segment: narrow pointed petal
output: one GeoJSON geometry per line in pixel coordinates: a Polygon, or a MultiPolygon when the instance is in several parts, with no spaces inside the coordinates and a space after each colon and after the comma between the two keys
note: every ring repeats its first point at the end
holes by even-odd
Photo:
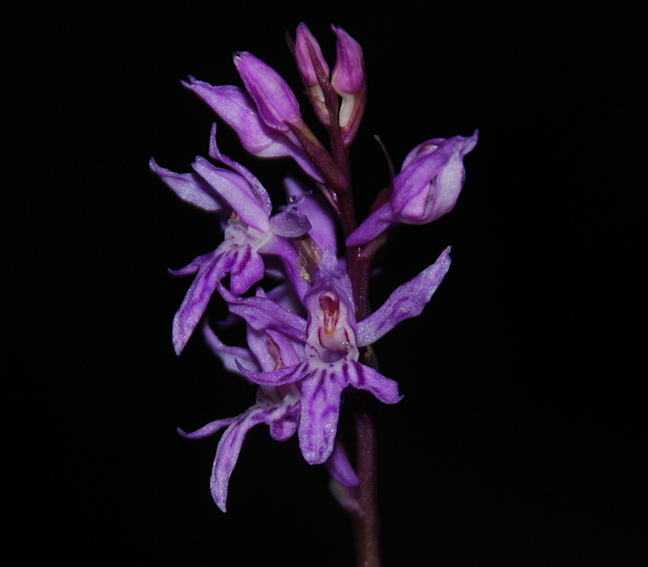
{"type": "Polygon", "coordinates": [[[213,499],[222,512],[226,512],[226,504],[229,480],[238,459],[244,439],[248,431],[256,425],[265,421],[274,408],[261,408],[254,406],[238,417],[230,426],[223,435],[219,443],[212,471],[210,486],[213,499]]]}
{"type": "Polygon", "coordinates": [[[234,172],[216,167],[202,157],[198,156],[192,166],[197,173],[222,197],[244,222],[262,232],[268,231],[269,226],[267,213],[254,195],[250,186],[244,178],[234,172]]]}
{"type": "Polygon", "coordinates": [[[201,318],[212,294],[217,284],[225,275],[231,266],[234,259],[231,255],[218,255],[218,250],[206,256],[204,261],[200,264],[197,275],[191,285],[179,309],[176,313],[173,322],[173,343],[176,354],[180,354],[201,318]]]}
{"type": "MultiPolygon", "coordinates": [[[[255,152],[246,146],[246,149],[258,157],[269,158],[292,157],[304,172],[317,182],[324,182],[323,178],[306,154],[297,140],[291,132],[279,133],[273,130],[278,137],[266,147],[255,152]]],[[[264,205],[269,205],[270,201],[266,190],[252,173],[239,163],[220,153],[215,141],[216,123],[212,127],[212,134],[210,138],[210,145],[209,156],[224,163],[242,175],[256,190],[257,196],[264,205]]],[[[271,209],[268,208],[268,215],[271,209]]]]}
{"type": "Polygon", "coordinates": [[[194,274],[199,271],[200,267],[204,264],[212,261],[216,251],[212,251],[208,253],[197,257],[189,264],[177,270],[169,269],[169,273],[175,276],[182,276],[194,274]]]}
{"type": "Polygon", "coordinates": [[[253,100],[244,90],[235,86],[213,86],[205,82],[189,77],[190,83],[183,82],[183,85],[193,91],[205,102],[236,132],[244,148],[249,152],[256,155],[270,147],[283,135],[279,132],[269,127],[261,120],[253,100]]]}
{"type": "Polygon", "coordinates": [[[303,342],[306,340],[306,321],[297,315],[286,310],[283,306],[279,305],[267,297],[238,297],[226,290],[223,286],[219,286],[219,291],[229,305],[230,312],[241,317],[253,328],[259,330],[265,330],[272,327],[290,338],[303,342]]]}
{"type": "Polygon", "coordinates": [[[162,180],[180,199],[206,211],[219,211],[223,209],[223,205],[222,201],[209,184],[204,181],[200,176],[195,173],[189,173],[181,174],[173,172],[158,165],[152,157],[149,163],[151,170],[155,172],[162,180]]]}
{"type": "Polygon", "coordinates": [[[177,428],[177,432],[182,436],[188,439],[200,439],[211,436],[232,423],[238,418],[232,417],[213,421],[195,431],[188,433],[180,428],[177,428]]]}
{"type": "Polygon", "coordinates": [[[254,195],[263,208],[267,216],[270,216],[272,209],[272,205],[269,194],[265,188],[254,174],[242,165],[221,153],[216,142],[216,136],[217,126],[214,121],[211,129],[209,145],[209,156],[214,159],[226,165],[236,172],[248,182],[252,190],[254,195]]]}
{"type": "Polygon", "coordinates": [[[381,307],[359,323],[357,337],[359,346],[366,346],[373,343],[392,329],[403,320],[420,315],[450,268],[451,261],[449,255],[451,248],[447,247],[435,262],[408,282],[398,287],[381,307]]]}

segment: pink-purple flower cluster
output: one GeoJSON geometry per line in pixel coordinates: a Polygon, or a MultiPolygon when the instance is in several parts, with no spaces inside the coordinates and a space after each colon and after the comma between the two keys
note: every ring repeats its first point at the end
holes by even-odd
{"type": "Polygon", "coordinates": [[[288,204],[275,208],[266,189],[248,169],[221,153],[216,142],[216,124],[212,125],[208,158],[197,157],[190,173],[173,173],[151,159],[150,168],[182,199],[219,217],[224,234],[222,244],[172,274],[195,276],[173,322],[173,346],[179,355],[202,319],[212,295],[219,294],[234,318],[247,326],[247,346],[226,346],[205,322],[202,327],[205,340],[229,370],[258,385],[255,404],[237,417],[217,420],[192,433],[179,432],[187,438],[204,438],[224,428],[213,466],[211,489],[216,504],[225,512],[228,483],[247,431],[257,424],[266,423],[274,440],[285,440],[297,433],[302,454],[309,464],[326,464],[332,476],[344,486],[354,486],[359,480],[336,439],[341,400],[346,387],[367,391],[383,403],[394,404],[401,399],[396,382],[380,374],[363,356],[363,350],[407,318],[419,315],[451,266],[448,247],[434,263],[410,281],[398,287],[378,310],[369,314],[366,285],[371,258],[384,239],[385,232],[396,223],[425,224],[452,210],[464,182],[463,157],[475,147],[477,136],[427,140],[412,150],[368,217],[357,227],[353,210],[348,149],[358,129],[366,103],[366,82],[362,49],[342,28],[332,26],[337,39],[336,62],[331,72],[319,45],[305,24],[300,24],[292,48],[308,99],[329,136],[329,151],[304,123],[296,96],[280,74],[250,53],[235,53],[234,62],[245,87],[213,86],[192,77],[184,85],[206,102],[238,135],[245,150],[259,157],[291,157],[319,190],[318,194],[290,177],[284,181],[288,204]],[[336,241],[336,220],[341,223],[345,247],[336,241]]]}

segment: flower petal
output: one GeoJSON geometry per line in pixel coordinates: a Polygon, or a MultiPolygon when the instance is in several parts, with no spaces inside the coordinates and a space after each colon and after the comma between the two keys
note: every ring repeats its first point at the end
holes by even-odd
{"type": "Polygon", "coordinates": [[[358,323],[358,330],[357,334],[358,346],[366,346],[374,342],[391,330],[403,320],[420,315],[424,307],[429,301],[449,269],[451,261],[449,255],[451,248],[447,247],[435,262],[407,283],[400,286],[393,292],[382,306],[368,317],[358,323]]]}
{"type": "Polygon", "coordinates": [[[274,233],[279,236],[286,238],[298,238],[308,233],[312,226],[310,221],[305,215],[301,214],[295,209],[288,209],[277,214],[270,218],[270,225],[274,233]]]}
{"type": "Polygon", "coordinates": [[[277,256],[283,264],[285,275],[292,285],[299,298],[301,298],[307,293],[310,288],[310,283],[302,276],[302,265],[299,255],[291,244],[286,239],[275,236],[267,241],[259,250],[262,254],[266,255],[277,256]]]}
{"type": "Polygon", "coordinates": [[[339,414],[341,393],[347,383],[338,369],[319,369],[303,380],[301,388],[302,397],[301,402],[302,413],[299,428],[299,440],[300,448],[305,459],[310,464],[322,464],[329,458],[333,450],[337,428],[339,414]]]}
{"type": "Polygon", "coordinates": [[[329,71],[329,67],[323,55],[319,44],[306,25],[303,22],[298,25],[296,33],[295,50],[295,58],[301,76],[307,86],[319,86],[317,75],[311,54],[311,50],[315,58],[328,77],[329,71]]]}
{"type": "Polygon", "coordinates": [[[252,372],[244,366],[238,361],[236,361],[238,367],[241,373],[250,380],[260,385],[271,386],[279,386],[293,383],[302,379],[306,373],[303,371],[304,363],[300,362],[293,365],[280,368],[272,371],[252,372]]]}
{"type": "Polygon", "coordinates": [[[345,374],[348,378],[348,382],[357,389],[361,389],[369,392],[380,401],[387,404],[393,404],[399,402],[402,398],[398,392],[398,383],[384,376],[374,369],[351,360],[349,366],[344,368],[345,374]]]}
{"type": "Polygon", "coordinates": [[[221,153],[217,145],[216,138],[217,124],[214,122],[211,129],[209,145],[209,156],[214,159],[228,166],[246,180],[252,189],[254,195],[263,208],[268,218],[272,210],[272,205],[269,194],[265,188],[254,174],[240,163],[235,161],[221,153]]]}
{"type": "Polygon", "coordinates": [[[204,337],[207,343],[215,354],[220,358],[223,364],[226,369],[237,374],[241,374],[236,363],[236,359],[241,359],[253,365],[253,371],[258,371],[259,367],[254,360],[251,352],[247,349],[239,347],[233,347],[225,345],[220,341],[209,325],[205,323],[202,327],[204,337]]]}
{"type": "Polygon", "coordinates": [[[213,188],[195,173],[189,173],[181,174],[173,172],[158,165],[152,157],[148,165],[162,180],[180,199],[206,211],[219,211],[224,209],[223,204],[219,196],[214,192],[213,188]]]}
{"type": "Polygon", "coordinates": [[[282,134],[266,125],[261,119],[252,98],[241,88],[234,86],[214,86],[189,76],[190,83],[182,81],[183,85],[197,94],[219,116],[235,131],[246,151],[255,155],[273,145],[282,134]]]}
{"type": "Polygon", "coordinates": [[[478,131],[470,137],[455,136],[447,140],[437,138],[423,143],[418,146],[408,154],[401,172],[394,177],[391,201],[394,218],[400,222],[411,224],[425,224],[433,221],[451,211],[457,200],[463,185],[465,174],[463,159],[477,144],[478,131]]]}
{"type": "Polygon", "coordinates": [[[284,185],[288,196],[289,206],[295,206],[300,214],[305,215],[309,220],[312,226],[308,233],[315,241],[322,251],[331,248],[335,251],[337,249],[335,221],[330,207],[326,204],[321,196],[305,188],[296,180],[288,176],[284,181],[284,185]]]}
{"type": "Polygon", "coordinates": [[[336,52],[336,62],[331,75],[331,82],[335,89],[340,94],[357,94],[361,89],[364,82],[364,66],[362,49],[359,43],[340,27],[330,25],[337,37],[336,52]]]}
{"type": "Polygon", "coordinates": [[[328,459],[325,463],[326,468],[334,479],[339,483],[347,487],[356,487],[359,483],[359,479],[348,460],[346,455],[338,442],[336,442],[333,451],[328,459]]]}
{"type": "Polygon", "coordinates": [[[212,435],[234,422],[238,418],[232,417],[213,421],[195,431],[188,433],[180,428],[177,428],[177,432],[182,436],[189,439],[201,439],[212,435]]]}
{"type": "Polygon", "coordinates": [[[197,173],[219,194],[244,222],[262,232],[268,231],[269,226],[267,213],[256,198],[248,181],[239,174],[231,171],[216,167],[202,157],[198,156],[192,166],[197,173]]]}
{"type": "MultiPolygon", "coordinates": [[[[201,261],[198,268],[198,273],[191,285],[179,309],[174,316],[173,325],[173,343],[176,354],[180,354],[202,316],[212,294],[217,284],[226,274],[234,260],[233,256],[225,254],[218,254],[218,249],[211,253],[200,257],[201,261]]],[[[190,266],[196,265],[197,258],[190,266]]],[[[176,274],[183,271],[178,270],[176,274]]]]}
{"type": "Polygon", "coordinates": [[[230,312],[243,318],[253,329],[262,330],[272,328],[295,340],[303,342],[306,340],[306,321],[297,315],[288,311],[267,297],[237,297],[220,285],[217,289],[228,303],[230,312]]]}
{"type": "Polygon", "coordinates": [[[212,496],[216,504],[225,513],[229,479],[238,459],[245,436],[250,429],[260,423],[267,422],[269,417],[276,408],[262,408],[255,405],[238,417],[227,429],[220,440],[213,466],[210,485],[212,496]]]}
{"type": "Polygon", "coordinates": [[[387,202],[374,211],[350,234],[345,243],[347,247],[358,246],[369,242],[374,239],[386,230],[395,222],[391,204],[387,202]]]}

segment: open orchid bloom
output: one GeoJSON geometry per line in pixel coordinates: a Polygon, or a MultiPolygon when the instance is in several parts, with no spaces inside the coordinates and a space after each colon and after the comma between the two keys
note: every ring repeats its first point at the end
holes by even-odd
{"type": "Polygon", "coordinates": [[[381,337],[403,320],[420,314],[450,267],[448,248],[434,264],[410,281],[396,289],[383,306],[367,319],[356,323],[350,278],[339,266],[334,256],[327,251],[315,276],[315,283],[303,299],[308,315],[307,321],[271,301],[259,290],[255,298],[240,298],[222,291],[232,313],[239,315],[254,329],[271,328],[304,345],[304,356],[293,364],[281,366],[273,370],[259,371],[246,365],[245,359],[236,361],[238,368],[247,378],[260,385],[276,386],[297,383],[301,392],[301,419],[299,429],[300,447],[306,461],[312,464],[323,463],[330,457],[334,444],[342,392],[348,386],[367,391],[384,403],[392,404],[400,400],[397,383],[368,366],[359,363],[359,347],[366,346],[381,337]]]}
{"type": "Polygon", "coordinates": [[[311,227],[308,219],[296,210],[279,213],[276,218],[270,216],[272,206],[266,190],[248,170],[219,152],[215,140],[215,128],[213,128],[210,146],[210,155],[237,171],[217,167],[203,157],[197,157],[193,165],[194,174],[177,174],[160,167],[151,159],[151,167],[183,200],[209,211],[229,211],[229,217],[224,226],[224,240],[215,250],[195,258],[188,266],[170,272],[177,276],[197,274],[183,302],[174,319],[173,328],[173,343],[177,353],[181,352],[202,316],[207,305],[218,283],[229,273],[231,291],[236,294],[244,294],[253,284],[264,278],[265,268],[262,253],[279,257],[297,293],[303,295],[309,286],[300,274],[298,254],[284,237],[297,238],[306,234],[311,227]]]}
{"type": "MultiPolygon", "coordinates": [[[[278,441],[286,441],[297,431],[300,418],[301,393],[296,383],[278,386],[259,386],[255,403],[239,416],[214,421],[191,433],[177,429],[185,438],[198,439],[210,436],[226,427],[219,444],[213,466],[210,486],[213,498],[220,509],[225,513],[229,479],[238,459],[245,436],[253,426],[263,423],[269,425],[271,437],[278,441]]],[[[206,340],[212,349],[221,359],[225,367],[234,372],[239,373],[235,360],[244,360],[251,368],[273,370],[286,364],[290,365],[303,357],[303,346],[268,326],[262,330],[248,328],[248,349],[239,347],[228,347],[221,342],[211,328],[204,324],[203,330],[206,340]]],[[[358,478],[343,452],[338,447],[326,464],[331,474],[337,481],[346,486],[356,486],[358,478]]]]}
{"type": "MultiPolygon", "coordinates": [[[[248,168],[221,153],[216,142],[216,123],[212,127],[207,158],[197,156],[189,173],[175,173],[150,160],[150,167],[182,200],[216,215],[224,235],[216,249],[198,257],[180,270],[170,270],[173,275],[195,275],[173,322],[173,345],[179,355],[201,319],[204,338],[226,368],[257,386],[255,402],[239,415],[214,421],[191,433],[179,432],[189,439],[203,438],[224,430],[217,448],[211,479],[212,496],[220,509],[225,512],[229,481],[248,431],[258,424],[267,424],[272,438],[281,442],[297,434],[302,455],[308,464],[325,464],[337,487],[356,487],[368,467],[359,466],[360,480],[347,458],[337,427],[345,392],[353,389],[367,392],[386,405],[402,400],[397,382],[379,373],[370,346],[401,322],[421,314],[450,267],[449,247],[426,269],[396,289],[378,310],[369,312],[367,286],[372,259],[386,238],[377,238],[395,223],[422,224],[431,222],[453,209],[465,180],[464,157],[477,145],[477,130],[471,137],[433,138],[413,148],[389,188],[382,192],[369,216],[357,226],[353,203],[348,148],[356,134],[366,106],[367,83],[362,46],[343,29],[332,25],[336,41],[336,61],[330,68],[315,37],[304,23],[299,25],[295,43],[288,37],[308,99],[329,140],[323,144],[304,122],[296,94],[276,71],[251,53],[237,52],[233,59],[244,86],[214,86],[190,77],[183,85],[198,95],[237,134],[246,152],[259,157],[291,157],[315,186],[310,188],[293,177],[285,177],[286,204],[274,208],[268,191],[248,168]],[[206,323],[204,313],[214,292],[228,306],[229,317],[218,325],[219,335],[238,324],[246,325],[245,346],[226,346],[206,323]],[[346,235],[345,248],[335,238],[340,229],[346,235]]],[[[344,496],[351,507],[358,506],[349,490],[344,496]]]]}
{"type": "Polygon", "coordinates": [[[309,464],[325,463],[334,478],[345,486],[357,485],[357,477],[341,449],[335,444],[339,411],[343,389],[349,386],[368,391],[381,401],[390,404],[400,401],[397,383],[358,361],[360,346],[365,346],[381,337],[403,320],[420,314],[450,267],[449,248],[429,267],[409,282],[397,288],[380,309],[363,321],[356,323],[349,279],[330,252],[324,255],[313,286],[304,299],[308,314],[307,321],[271,299],[259,288],[255,297],[240,298],[221,288],[221,293],[228,301],[231,312],[243,318],[248,326],[247,340],[249,348],[225,346],[208,326],[204,327],[205,338],[227,369],[241,374],[260,386],[255,404],[239,416],[215,421],[190,434],[179,431],[186,437],[194,439],[210,436],[227,427],[220,441],[213,467],[211,485],[212,495],[219,508],[225,511],[228,481],[238,458],[245,435],[253,426],[263,423],[269,424],[271,436],[276,440],[286,440],[298,430],[301,451],[309,464]]]}

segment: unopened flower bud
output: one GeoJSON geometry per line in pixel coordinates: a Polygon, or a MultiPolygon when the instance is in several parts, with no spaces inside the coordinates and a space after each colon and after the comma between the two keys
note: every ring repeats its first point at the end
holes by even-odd
{"type": "Polygon", "coordinates": [[[363,54],[360,44],[341,28],[332,25],[332,29],[337,36],[336,57],[336,63],[332,75],[331,81],[336,91],[340,96],[356,94],[360,91],[364,82],[364,71],[363,54]]]}
{"type": "Polygon", "coordinates": [[[282,77],[273,69],[255,56],[246,52],[235,53],[234,62],[248,92],[256,104],[261,117],[266,124],[274,129],[284,132],[289,130],[287,123],[302,121],[298,103],[294,94],[282,77]]]}
{"type": "Polygon", "coordinates": [[[413,149],[405,159],[401,172],[394,177],[391,199],[392,211],[394,220],[410,224],[425,224],[435,220],[452,210],[463,186],[465,175],[463,159],[477,144],[478,130],[470,138],[456,136],[447,140],[439,138],[427,141],[413,149]]]}
{"type": "Polygon", "coordinates": [[[330,124],[331,119],[327,108],[323,89],[318,76],[318,68],[326,77],[325,81],[328,83],[328,78],[330,71],[328,64],[322,54],[319,44],[308,28],[305,23],[300,23],[297,29],[295,47],[295,56],[298,68],[306,87],[312,105],[318,117],[322,123],[326,125],[330,124]]]}
{"type": "Polygon", "coordinates": [[[335,90],[342,99],[338,120],[343,131],[343,135],[346,145],[350,144],[357,131],[366,103],[366,81],[362,50],[360,44],[341,28],[332,25],[333,30],[337,37],[336,56],[336,63],[331,76],[331,83],[335,90]]]}
{"type": "Polygon", "coordinates": [[[295,57],[299,71],[306,85],[309,87],[320,86],[311,53],[311,49],[320,66],[324,69],[326,75],[328,76],[330,71],[328,64],[322,54],[319,44],[306,25],[302,22],[298,26],[296,34],[295,51],[295,57]]]}
{"type": "Polygon", "coordinates": [[[442,138],[429,140],[415,147],[404,160],[400,173],[393,178],[390,200],[379,205],[346,240],[346,246],[360,246],[373,240],[395,223],[424,224],[431,222],[451,211],[456,203],[464,182],[465,174],[463,159],[476,145],[478,137],[477,129],[471,137],[456,136],[447,140],[442,138]]]}

